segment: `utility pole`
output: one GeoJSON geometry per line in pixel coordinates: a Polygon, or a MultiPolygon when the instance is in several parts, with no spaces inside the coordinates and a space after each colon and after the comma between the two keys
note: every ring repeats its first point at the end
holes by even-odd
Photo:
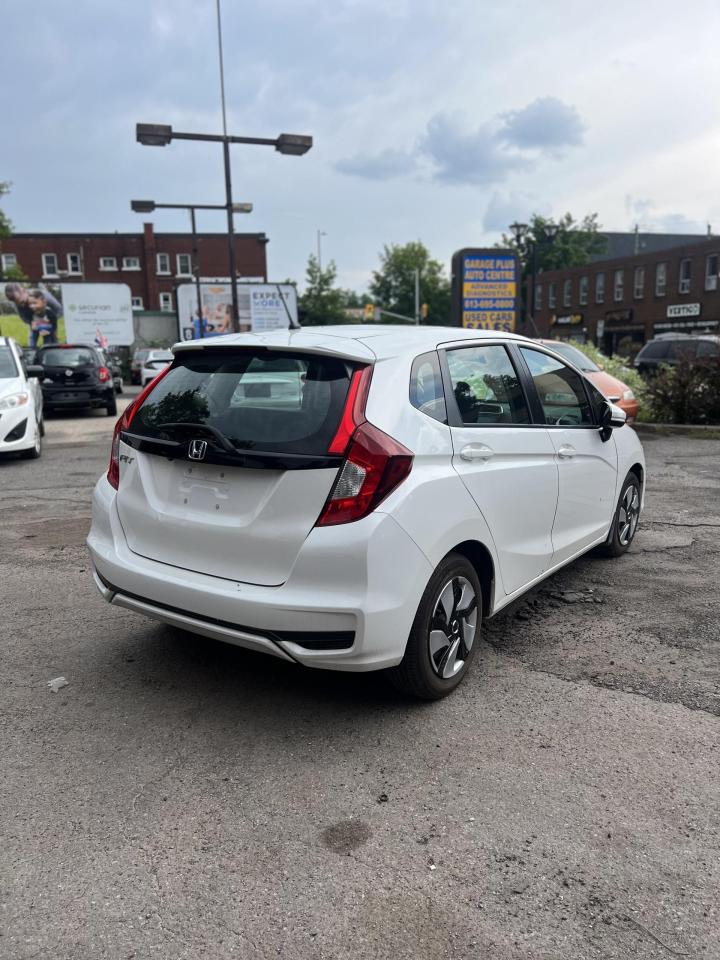
{"type": "Polygon", "coordinates": [[[414,272],[415,276],[415,309],[414,313],[416,326],[420,324],[420,271],[417,267],[414,272]]]}
{"type": "Polygon", "coordinates": [[[320,274],[322,271],[322,243],[321,238],[324,236],[328,236],[326,232],[319,229],[317,231],[317,254],[318,270],[320,274]]]}

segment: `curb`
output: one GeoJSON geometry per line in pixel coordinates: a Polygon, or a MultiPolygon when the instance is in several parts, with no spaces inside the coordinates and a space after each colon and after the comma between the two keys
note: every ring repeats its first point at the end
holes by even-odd
{"type": "Polygon", "coordinates": [[[675,435],[706,439],[720,439],[720,425],[663,424],[659,423],[636,423],[632,427],[637,433],[661,436],[671,436],[675,435]]]}

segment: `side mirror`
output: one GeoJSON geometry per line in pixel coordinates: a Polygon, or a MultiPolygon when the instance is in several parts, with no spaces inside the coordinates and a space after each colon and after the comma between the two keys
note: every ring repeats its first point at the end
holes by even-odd
{"type": "Polygon", "coordinates": [[[40,378],[44,377],[44,370],[43,366],[35,364],[31,364],[26,366],[26,374],[28,378],[40,378]]]}
{"type": "Polygon", "coordinates": [[[611,437],[612,430],[624,426],[626,422],[626,415],[624,411],[617,406],[606,401],[602,412],[600,430],[601,439],[605,442],[611,437]]]}

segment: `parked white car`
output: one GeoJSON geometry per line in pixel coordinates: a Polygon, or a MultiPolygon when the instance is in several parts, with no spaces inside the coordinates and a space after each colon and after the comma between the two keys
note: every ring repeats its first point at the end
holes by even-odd
{"type": "Polygon", "coordinates": [[[157,349],[158,350],[148,350],[147,355],[142,361],[142,365],[140,369],[140,383],[144,387],[149,383],[163,370],[167,368],[173,359],[173,351],[157,349]]]}
{"type": "Polygon", "coordinates": [[[595,546],[616,557],[626,551],[634,538],[643,499],[645,468],[642,448],[620,409],[610,405],[579,371],[543,346],[517,335],[435,327],[348,326],[228,336],[176,345],[173,365],[126,410],[116,426],[109,469],[95,487],[89,545],[97,586],[108,601],[185,629],[308,666],[350,671],[390,668],[399,687],[425,699],[445,696],[462,680],[477,650],[482,623],[536,583],[595,546]]]}
{"type": "Polygon", "coordinates": [[[33,365],[26,366],[21,348],[12,338],[0,336],[0,453],[18,452],[22,457],[32,459],[40,457],[44,432],[42,391],[39,378],[43,376],[43,367],[33,365]]]}

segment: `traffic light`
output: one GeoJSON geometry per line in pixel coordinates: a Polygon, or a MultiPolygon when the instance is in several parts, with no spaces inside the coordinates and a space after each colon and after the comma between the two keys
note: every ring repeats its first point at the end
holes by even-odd
{"type": "Polygon", "coordinates": [[[372,303],[365,303],[364,314],[365,320],[372,321],[374,318],[375,308],[372,303]]]}
{"type": "Polygon", "coordinates": [[[426,302],[421,305],[421,315],[422,319],[426,320],[429,315],[429,306],[426,302]]]}

